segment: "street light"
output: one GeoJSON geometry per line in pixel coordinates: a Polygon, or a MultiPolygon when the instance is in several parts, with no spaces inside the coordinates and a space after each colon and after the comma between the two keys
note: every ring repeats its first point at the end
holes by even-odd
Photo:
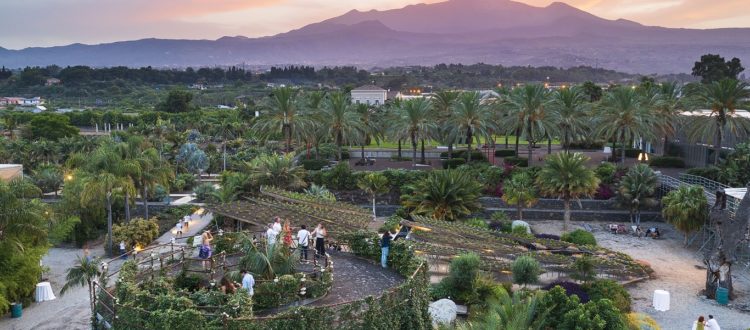
{"type": "Polygon", "coordinates": [[[648,162],[649,160],[648,154],[644,152],[641,152],[638,157],[638,161],[641,163],[648,162]]]}

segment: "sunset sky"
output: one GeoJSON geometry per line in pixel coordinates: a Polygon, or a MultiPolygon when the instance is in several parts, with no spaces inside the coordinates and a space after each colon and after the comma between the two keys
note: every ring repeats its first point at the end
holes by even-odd
{"type": "MultiPolygon", "coordinates": [[[[16,49],[32,46],[49,46],[76,43],[97,43],[153,37],[163,38],[214,39],[224,36],[244,35],[250,37],[273,35],[328,18],[340,15],[350,10],[390,9],[421,2],[441,2],[437,0],[424,1],[416,0],[355,0],[351,1],[331,0],[2,0],[0,4],[0,47],[16,49]]],[[[747,0],[569,0],[564,2],[602,17],[610,19],[625,18],[645,24],[672,27],[705,28],[728,27],[750,27],[750,12],[747,0]]],[[[548,0],[518,0],[532,5],[545,6],[552,2],[548,0]]]]}

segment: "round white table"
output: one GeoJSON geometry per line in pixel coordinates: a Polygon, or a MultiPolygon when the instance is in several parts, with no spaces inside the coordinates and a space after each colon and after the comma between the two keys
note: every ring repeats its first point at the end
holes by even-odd
{"type": "Polygon", "coordinates": [[[658,311],[668,311],[670,308],[670,292],[663,290],[655,290],[653,298],[653,307],[658,311]]]}
{"type": "Polygon", "coordinates": [[[41,302],[48,301],[56,299],[50,284],[49,282],[41,282],[36,285],[35,298],[35,302],[41,302]]]}

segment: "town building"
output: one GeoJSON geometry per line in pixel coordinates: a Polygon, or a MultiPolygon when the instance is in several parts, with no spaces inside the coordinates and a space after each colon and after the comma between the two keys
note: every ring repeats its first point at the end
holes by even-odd
{"type": "Polygon", "coordinates": [[[377,86],[371,85],[366,85],[353,89],[351,92],[351,102],[354,104],[364,104],[378,106],[384,104],[386,100],[388,95],[388,91],[377,86]]]}

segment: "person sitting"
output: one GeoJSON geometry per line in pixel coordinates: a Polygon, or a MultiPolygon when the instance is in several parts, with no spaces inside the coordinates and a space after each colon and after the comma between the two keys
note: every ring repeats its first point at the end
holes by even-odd
{"type": "Polygon", "coordinates": [[[233,282],[229,280],[228,279],[227,277],[223,277],[220,282],[220,290],[225,294],[233,294],[236,292],[237,288],[233,282]]]}
{"type": "Polygon", "coordinates": [[[660,238],[660,236],[661,236],[658,228],[656,227],[651,227],[646,231],[645,235],[654,239],[660,238]]]}

